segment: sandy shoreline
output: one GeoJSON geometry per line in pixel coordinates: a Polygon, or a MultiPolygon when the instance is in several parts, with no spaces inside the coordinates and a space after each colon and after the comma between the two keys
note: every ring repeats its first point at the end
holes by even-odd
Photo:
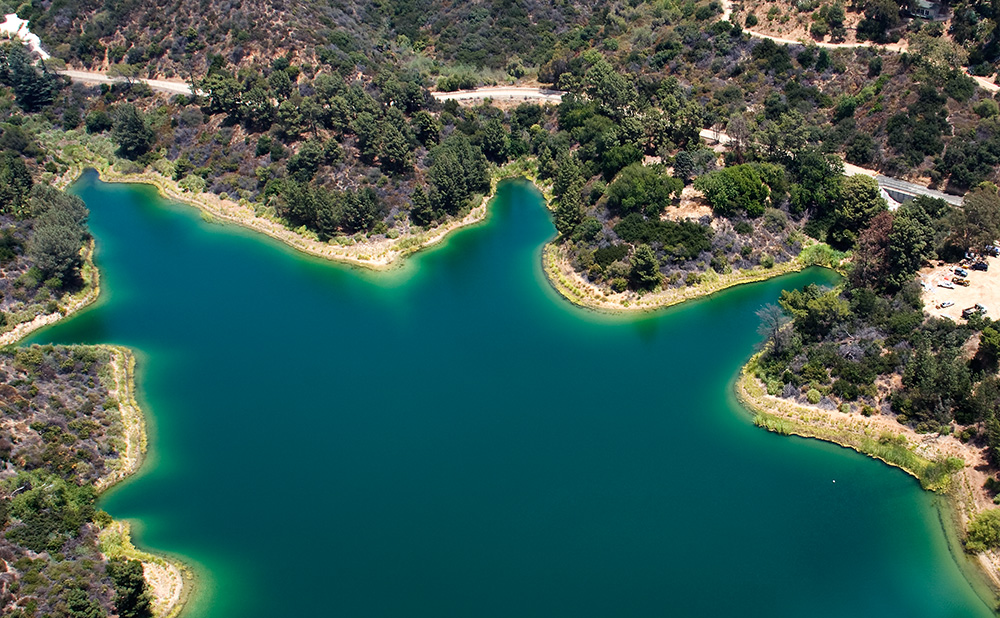
{"type": "MultiPolygon", "coordinates": [[[[87,283],[83,290],[69,298],[61,310],[53,313],[38,315],[32,320],[17,325],[11,330],[0,335],[0,346],[12,345],[35,331],[59,321],[75,313],[98,299],[100,292],[100,273],[93,261],[95,244],[92,238],[90,242],[83,250],[84,254],[84,264],[81,270],[81,275],[87,283]]],[[[59,302],[64,301],[66,297],[62,297],[59,302]]]]}
{"type": "MultiPolygon", "coordinates": [[[[154,615],[160,618],[173,618],[180,613],[193,588],[193,574],[183,564],[152,553],[139,550],[131,543],[129,523],[115,520],[99,534],[101,551],[109,558],[120,557],[139,560],[142,564],[145,577],[154,601],[154,615]]],[[[110,394],[118,400],[123,427],[125,443],[116,467],[96,483],[96,488],[100,493],[137,472],[141,465],[147,450],[146,419],[135,398],[135,356],[128,348],[110,345],[98,345],[110,354],[109,364],[113,386],[109,387],[110,394]]]]}
{"type": "MultiPolygon", "coordinates": [[[[736,395],[741,404],[754,416],[755,424],[775,433],[813,438],[837,444],[901,469],[921,481],[924,488],[939,492],[946,497],[960,538],[964,537],[968,523],[977,513],[995,506],[983,486],[987,477],[985,448],[963,443],[953,435],[921,434],[880,413],[867,418],[858,412],[843,413],[800,404],[769,395],[761,382],[748,371],[759,355],[751,358],[742,369],[735,386],[736,395]],[[927,486],[919,468],[950,457],[963,459],[964,467],[938,486],[927,486]],[[880,448],[887,440],[902,443],[913,456],[904,461],[890,456],[880,448]]],[[[991,606],[996,606],[996,597],[1000,596],[1000,552],[992,551],[977,555],[976,560],[981,569],[980,573],[993,596],[991,606]]]]}
{"type": "MultiPolygon", "coordinates": [[[[516,161],[493,170],[490,191],[465,215],[428,230],[404,234],[395,239],[387,238],[358,240],[348,239],[349,244],[319,241],[287,228],[281,221],[257,215],[250,205],[221,199],[218,195],[203,192],[196,194],[182,190],[176,182],[154,171],[145,171],[141,173],[119,173],[111,166],[93,166],[102,181],[112,183],[133,183],[150,185],[156,188],[162,197],[195,207],[213,219],[238,225],[266,235],[308,255],[376,270],[384,270],[398,266],[402,258],[441,242],[452,232],[484,221],[487,217],[487,206],[496,194],[497,185],[504,180],[521,177],[534,181],[533,161],[516,161]]],[[[62,177],[62,184],[72,183],[82,170],[74,169],[62,177]]]]}
{"type": "Polygon", "coordinates": [[[731,287],[762,281],[793,272],[798,272],[809,266],[797,258],[768,269],[757,268],[720,275],[711,270],[701,273],[702,281],[696,285],[639,294],[632,291],[616,293],[597,287],[573,268],[564,248],[551,241],[543,249],[543,269],[551,285],[570,302],[579,306],[598,311],[610,313],[648,312],[665,308],[691,300],[702,298],[731,287]]]}

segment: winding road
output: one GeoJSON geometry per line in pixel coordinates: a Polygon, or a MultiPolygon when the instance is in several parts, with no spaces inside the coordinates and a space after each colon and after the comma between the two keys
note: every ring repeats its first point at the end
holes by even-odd
{"type": "MultiPolygon", "coordinates": [[[[542,103],[560,103],[565,92],[557,90],[532,87],[500,86],[450,92],[431,92],[431,96],[440,101],[469,101],[486,99],[516,101],[534,101],[542,103]]],[[[961,206],[962,197],[949,195],[912,183],[880,175],[877,171],[845,163],[844,175],[863,174],[876,178],[882,188],[894,198],[910,195],[924,195],[944,199],[950,203],[961,206]]],[[[75,70],[56,71],[74,81],[89,84],[109,84],[125,82],[125,78],[109,76],[102,72],[75,70]]],[[[192,95],[190,84],[178,81],[136,78],[136,80],[147,84],[152,90],[172,94],[192,95]]],[[[711,129],[700,130],[700,137],[724,146],[733,141],[725,133],[711,129]]],[[[793,41],[745,30],[752,36],[774,40],[780,43],[802,45],[802,41],[793,41]]],[[[843,44],[817,44],[826,47],[855,47],[868,45],[864,43],[847,43],[843,44]]],[[[1000,88],[980,78],[976,78],[983,86],[994,91],[1000,88]]],[[[723,18],[727,20],[731,12],[731,3],[727,2],[723,18]]]]}

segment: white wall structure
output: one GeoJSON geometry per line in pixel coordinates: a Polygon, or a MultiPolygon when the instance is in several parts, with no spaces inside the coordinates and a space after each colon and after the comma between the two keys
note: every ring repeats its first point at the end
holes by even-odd
{"type": "Polygon", "coordinates": [[[16,14],[7,14],[4,22],[0,24],[0,35],[13,39],[15,38],[20,40],[28,47],[30,51],[37,54],[44,60],[48,60],[51,56],[42,49],[40,39],[38,36],[30,32],[28,25],[28,21],[20,19],[16,14]]]}

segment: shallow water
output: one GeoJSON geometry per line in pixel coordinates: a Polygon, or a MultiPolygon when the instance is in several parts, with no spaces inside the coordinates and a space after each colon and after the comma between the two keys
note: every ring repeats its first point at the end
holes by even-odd
{"type": "Polygon", "coordinates": [[[138,350],[140,401],[152,416],[150,457],[138,476],[105,496],[102,506],[116,517],[137,520],[141,545],[183,556],[197,566],[201,581],[185,618],[277,616],[409,617],[858,616],[960,617],[992,615],[964,578],[947,546],[932,498],[904,473],[844,449],[815,441],[777,436],[756,428],[732,397],[732,380],[757,343],[755,310],[786,288],[833,281],[834,274],[818,269],[732,290],[651,316],[607,317],[576,308],[555,295],[540,270],[540,248],[555,231],[536,193],[525,183],[505,183],[486,224],[453,235],[446,245],[420,254],[398,271],[371,273],[306,258],[254,233],[206,222],[191,208],[159,199],[150,188],[102,184],[89,172],[73,188],[90,206],[104,293],[96,306],[33,337],[34,342],[118,343],[138,350]]]}

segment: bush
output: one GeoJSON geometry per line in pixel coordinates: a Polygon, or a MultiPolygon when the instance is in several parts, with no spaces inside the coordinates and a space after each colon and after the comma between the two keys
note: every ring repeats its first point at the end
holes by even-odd
{"type": "Polygon", "coordinates": [[[992,549],[1000,548],[1000,509],[993,509],[979,513],[969,524],[965,547],[969,553],[978,553],[992,549]]]}
{"type": "Polygon", "coordinates": [[[809,389],[806,394],[807,401],[812,405],[818,404],[821,399],[821,395],[819,391],[815,389],[809,389]]]}
{"type": "Polygon", "coordinates": [[[624,258],[628,253],[628,246],[623,244],[611,245],[607,247],[597,249],[594,254],[594,262],[598,264],[603,268],[607,269],[611,264],[624,258]]]}
{"type": "Polygon", "coordinates": [[[760,261],[760,265],[766,269],[770,269],[774,267],[775,263],[774,258],[770,255],[765,253],[761,255],[760,261]]]}
{"type": "Polygon", "coordinates": [[[990,99],[984,99],[975,105],[973,108],[976,114],[983,118],[988,118],[1000,114],[1000,106],[994,101],[990,99]]]}
{"type": "Polygon", "coordinates": [[[179,181],[178,184],[184,191],[195,193],[200,193],[204,191],[207,185],[206,181],[202,177],[192,174],[179,181]]]}
{"type": "Polygon", "coordinates": [[[101,133],[110,130],[113,125],[112,119],[108,113],[102,110],[97,110],[87,115],[86,120],[86,130],[88,134],[101,133]]]}

